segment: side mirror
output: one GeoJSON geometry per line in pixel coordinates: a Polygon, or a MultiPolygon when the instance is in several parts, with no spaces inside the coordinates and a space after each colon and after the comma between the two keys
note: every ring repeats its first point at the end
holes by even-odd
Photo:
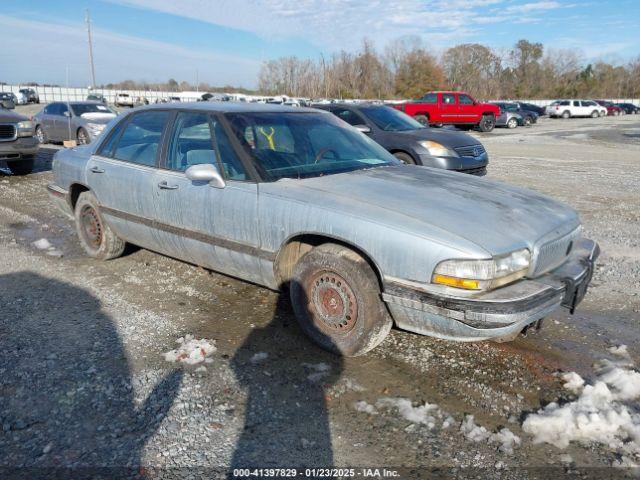
{"type": "Polygon", "coordinates": [[[371,128],[369,126],[365,125],[356,125],[355,128],[361,132],[366,134],[371,132],[371,128]]]}
{"type": "Polygon", "coordinates": [[[191,166],[185,170],[185,174],[188,179],[192,181],[208,182],[212,186],[216,188],[224,188],[226,184],[215,165],[208,163],[205,164],[199,164],[191,166]]]}
{"type": "Polygon", "coordinates": [[[71,113],[67,110],[68,111],[64,111],[63,114],[66,117],[71,117],[71,113]]]}

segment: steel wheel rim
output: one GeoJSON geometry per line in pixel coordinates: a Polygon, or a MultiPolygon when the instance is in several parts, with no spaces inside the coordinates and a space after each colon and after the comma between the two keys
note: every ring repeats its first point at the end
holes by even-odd
{"type": "Polygon", "coordinates": [[[310,306],[313,311],[316,325],[322,330],[330,334],[350,332],[356,324],[358,312],[358,307],[355,294],[346,280],[335,272],[327,271],[322,271],[313,276],[310,281],[310,306]]]}
{"type": "Polygon", "coordinates": [[[41,128],[39,126],[36,130],[36,136],[39,142],[40,143],[44,143],[44,134],[41,128]]]}
{"type": "Polygon", "coordinates": [[[80,216],[81,230],[85,241],[89,246],[95,250],[99,249],[102,243],[103,235],[103,230],[101,221],[95,209],[89,205],[83,207],[80,216]]]}

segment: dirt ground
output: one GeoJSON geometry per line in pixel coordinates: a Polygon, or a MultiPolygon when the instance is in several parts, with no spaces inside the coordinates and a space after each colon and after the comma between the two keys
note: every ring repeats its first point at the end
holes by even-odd
{"type": "Polygon", "coordinates": [[[389,467],[405,478],[475,477],[486,478],[622,477],[633,472],[615,467],[622,456],[614,447],[572,443],[565,449],[534,441],[520,428],[525,417],[550,402],[567,402],[573,398],[557,373],[574,371],[591,381],[595,362],[613,357],[608,348],[627,344],[631,362],[638,363],[640,350],[640,115],[616,118],[556,120],[542,119],[534,127],[477,134],[490,154],[489,178],[537,190],[570,204],[580,212],[586,236],[598,240],[603,251],[589,293],[573,317],[563,309],[545,320],[543,329],[510,343],[453,343],[393,330],[381,346],[362,358],[340,359],[313,346],[298,328],[286,296],[134,247],[124,257],[103,263],[86,258],[78,245],[73,223],[53,208],[45,191],[56,146],[42,146],[34,174],[18,178],[0,170],[0,379],[0,468],[71,468],[95,478],[119,476],[221,478],[235,467],[389,467]],[[167,362],[163,356],[186,334],[216,342],[210,362],[194,368],[167,362]],[[490,441],[473,441],[460,427],[469,414],[491,433],[507,428],[521,439],[511,454],[490,441]],[[429,421],[414,421],[403,414],[399,398],[408,399],[414,407],[428,403],[429,421]],[[33,242],[45,238],[53,248],[38,249],[33,242]]]}

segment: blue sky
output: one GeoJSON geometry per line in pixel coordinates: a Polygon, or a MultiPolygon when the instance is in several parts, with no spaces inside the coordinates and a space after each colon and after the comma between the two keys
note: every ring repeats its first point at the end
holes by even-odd
{"type": "Polygon", "coordinates": [[[640,0],[540,0],[120,0],[3,0],[0,9],[0,30],[3,40],[0,52],[0,81],[64,83],[68,66],[72,85],[89,85],[84,9],[90,8],[93,23],[97,81],[101,84],[125,79],[164,81],[171,77],[194,82],[197,74],[202,81],[218,85],[231,84],[254,88],[261,61],[285,55],[316,58],[342,49],[355,50],[366,35],[381,49],[393,39],[408,35],[421,37],[436,54],[458,43],[479,42],[499,49],[508,48],[521,38],[544,43],[547,48],[571,49],[579,53],[585,62],[600,59],[620,63],[640,55],[640,0]]]}

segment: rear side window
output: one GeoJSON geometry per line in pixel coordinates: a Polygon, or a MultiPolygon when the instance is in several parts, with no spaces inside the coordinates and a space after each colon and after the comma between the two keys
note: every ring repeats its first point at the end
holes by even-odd
{"type": "Polygon", "coordinates": [[[136,114],[128,123],[115,148],[113,156],[117,159],[148,166],[155,166],[157,153],[161,139],[162,133],[166,124],[169,114],[167,111],[150,111],[136,114]]]}
{"type": "Polygon", "coordinates": [[[442,102],[445,104],[455,104],[455,96],[451,94],[443,94],[442,97],[442,102]]]}
{"type": "Polygon", "coordinates": [[[569,106],[570,104],[570,102],[568,101],[563,101],[559,102],[559,105],[564,106],[569,106]]]}
{"type": "Polygon", "coordinates": [[[436,104],[437,102],[437,94],[434,93],[430,93],[422,97],[421,102],[423,103],[432,104],[436,104]]]}

